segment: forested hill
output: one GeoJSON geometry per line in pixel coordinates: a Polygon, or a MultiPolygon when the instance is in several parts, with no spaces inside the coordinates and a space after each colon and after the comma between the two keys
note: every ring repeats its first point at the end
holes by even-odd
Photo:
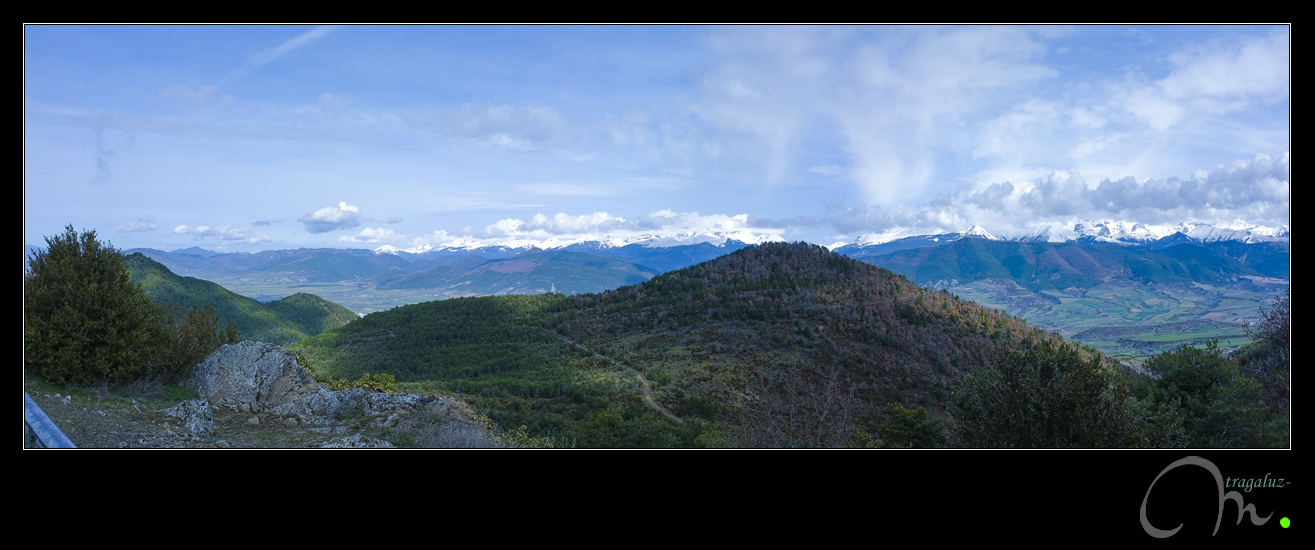
{"type": "Polygon", "coordinates": [[[210,281],[176,275],[160,263],[140,253],[134,253],[124,257],[134,282],[140,284],[154,301],[167,306],[172,299],[182,308],[200,307],[211,303],[220,316],[237,324],[243,339],[286,345],[306,337],[316,335],[326,330],[341,327],[359,318],[356,314],[337,304],[311,294],[300,293],[266,304],[234,293],[210,281]]]}
{"type": "Polygon", "coordinates": [[[592,434],[594,446],[644,446],[691,445],[704,427],[735,439],[734,445],[833,446],[855,430],[868,430],[884,417],[886,402],[926,406],[938,415],[967,372],[987,364],[1002,350],[1051,336],[1009,315],[983,308],[941,291],[926,290],[893,273],[804,243],[767,243],[602,294],[478,297],[410,305],[379,313],[305,341],[300,347],[323,375],[354,377],[366,372],[394,374],[399,379],[467,393],[495,420],[509,425],[526,424],[537,434],[592,434]],[[662,410],[686,422],[670,424],[667,440],[653,441],[599,439],[598,424],[615,423],[606,434],[628,433],[625,422],[660,424],[662,410]],[[651,384],[652,404],[646,401],[642,383],[651,384]]]}

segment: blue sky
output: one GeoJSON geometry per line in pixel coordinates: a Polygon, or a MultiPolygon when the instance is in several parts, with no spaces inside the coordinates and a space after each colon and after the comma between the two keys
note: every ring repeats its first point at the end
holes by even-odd
{"type": "Polygon", "coordinates": [[[1183,222],[1289,224],[1290,30],[1287,26],[868,27],[26,26],[24,41],[24,239],[38,245],[67,225],[94,230],[117,247],[241,251],[310,247],[440,246],[458,239],[573,239],[589,236],[742,231],[825,244],[873,233],[953,231],[979,224],[997,235],[1088,219],[1168,224],[1183,222]]]}

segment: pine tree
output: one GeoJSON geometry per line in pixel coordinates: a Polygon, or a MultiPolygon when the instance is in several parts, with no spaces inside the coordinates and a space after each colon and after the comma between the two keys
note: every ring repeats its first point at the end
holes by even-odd
{"type": "Polygon", "coordinates": [[[78,235],[70,224],[62,235],[46,238],[47,250],[33,253],[24,279],[25,371],[54,383],[90,384],[103,379],[126,379],[135,376],[150,365],[158,310],[140,287],[132,282],[121,253],[108,244],[98,241],[94,229],[78,235]]]}

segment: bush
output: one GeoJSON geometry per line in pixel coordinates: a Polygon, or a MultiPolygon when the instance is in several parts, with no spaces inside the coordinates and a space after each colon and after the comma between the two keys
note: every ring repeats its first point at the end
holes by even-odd
{"type": "Polygon", "coordinates": [[[46,238],[47,250],[34,252],[24,275],[24,371],[56,384],[92,385],[104,381],[127,381],[146,376],[180,376],[223,343],[236,343],[237,327],[230,322],[226,330],[218,330],[219,321],[212,308],[182,311],[173,303],[167,308],[154,304],[142,288],[132,281],[121,252],[97,240],[95,230],[77,234],[70,224],[62,235],[46,238]]]}
{"type": "Polygon", "coordinates": [[[886,408],[891,417],[882,424],[881,430],[883,437],[882,446],[886,448],[935,448],[943,446],[946,442],[945,431],[941,424],[930,416],[923,406],[910,410],[896,403],[890,403],[886,408]]]}
{"type": "Polygon", "coordinates": [[[1084,359],[1077,347],[1062,343],[1045,342],[1032,345],[1024,352],[1005,352],[991,368],[980,369],[966,378],[963,388],[952,397],[950,411],[955,421],[954,434],[959,443],[971,447],[1000,448],[1096,448],[1149,446],[1173,437],[1153,437],[1146,429],[1145,415],[1121,378],[1102,364],[1099,353],[1084,359]]]}
{"type": "Polygon", "coordinates": [[[1265,421],[1269,410],[1261,400],[1262,388],[1260,383],[1244,375],[1238,361],[1224,356],[1217,346],[1217,340],[1211,340],[1204,349],[1185,346],[1158,354],[1145,363],[1146,369],[1159,375],[1146,397],[1147,402],[1168,405],[1182,415],[1187,433],[1187,446],[1201,448],[1282,447],[1288,446],[1286,415],[1273,415],[1269,422],[1265,421]]]}
{"type": "MultiPolygon", "coordinates": [[[[399,391],[394,376],[390,374],[385,373],[377,375],[372,379],[371,374],[367,372],[362,375],[362,377],[354,382],[349,382],[344,378],[334,379],[330,377],[324,382],[328,389],[337,391],[355,387],[359,387],[378,391],[390,394],[394,394],[399,391]]],[[[301,364],[301,356],[298,352],[298,360],[301,364]]]]}

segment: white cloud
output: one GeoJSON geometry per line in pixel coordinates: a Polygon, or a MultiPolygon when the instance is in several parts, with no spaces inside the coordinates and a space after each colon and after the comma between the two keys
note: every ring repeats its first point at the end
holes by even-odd
{"type": "Polygon", "coordinates": [[[426,235],[421,235],[412,239],[412,247],[404,249],[409,252],[418,253],[458,241],[458,238],[442,230],[438,230],[426,235]]]}
{"type": "Polygon", "coordinates": [[[257,53],[248,58],[245,68],[255,68],[273,61],[295,50],[312,44],[339,27],[335,25],[328,25],[318,27],[286,41],[278,46],[257,53]]]}
{"type": "Polygon", "coordinates": [[[117,227],[118,231],[125,233],[136,232],[148,232],[152,231],[157,227],[153,218],[143,218],[135,222],[124,224],[117,227]]]}
{"type": "Polygon", "coordinates": [[[361,222],[358,207],[345,203],[341,201],[337,207],[324,207],[297,220],[303,223],[307,231],[314,234],[323,233],[339,229],[359,226],[361,222]]]}
{"type": "Polygon", "coordinates": [[[921,208],[903,206],[885,209],[857,206],[841,209],[825,221],[842,232],[880,232],[903,228],[916,232],[957,231],[977,224],[1001,234],[1016,232],[1034,224],[1063,223],[1083,219],[1127,220],[1151,224],[1174,224],[1196,219],[1224,223],[1240,220],[1262,224],[1290,224],[1288,213],[1290,206],[1289,154],[1285,153],[1277,159],[1261,154],[1207,171],[1197,171],[1188,179],[1172,178],[1139,180],[1130,176],[1115,180],[1107,179],[1091,186],[1080,174],[1062,171],[1016,183],[1000,182],[972,190],[965,188],[953,194],[944,194],[921,208]]]}
{"type": "Polygon", "coordinates": [[[621,237],[648,234],[664,235],[711,232],[716,233],[726,233],[740,231],[764,232],[782,230],[780,225],[752,224],[748,214],[730,215],[718,214],[702,215],[697,212],[678,213],[671,210],[663,210],[630,219],[610,215],[604,212],[575,216],[559,213],[550,217],[540,213],[527,220],[512,218],[502,219],[486,227],[485,231],[492,235],[526,237],[576,237],[606,235],[621,237]]]}
{"type": "Polygon", "coordinates": [[[565,125],[563,116],[554,108],[542,106],[522,106],[494,105],[490,103],[468,103],[455,108],[434,111],[430,110],[412,109],[402,113],[401,120],[408,125],[443,137],[461,139],[479,146],[520,151],[545,150],[559,141],[565,125]]]}
{"type": "Polygon", "coordinates": [[[1218,114],[1242,110],[1289,98],[1290,66],[1288,30],[1284,27],[1259,37],[1244,37],[1230,41],[1218,40],[1190,46],[1167,56],[1174,67],[1164,78],[1151,83],[1136,73],[1130,74],[1124,88],[1114,96],[1113,102],[1145,122],[1156,132],[1163,132],[1194,112],[1218,114]]]}
{"type": "Polygon", "coordinates": [[[1244,107],[1253,101],[1271,101],[1288,97],[1289,90],[1289,35],[1287,27],[1283,27],[1261,37],[1249,37],[1233,44],[1216,41],[1172,54],[1169,59],[1176,67],[1167,77],[1156,84],[1170,98],[1196,99],[1201,106],[1226,109],[1231,106],[1244,107]],[[1208,98],[1212,101],[1199,101],[1208,98]]]}
{"type": "Polygon", "coordinates": [[[352,236],[340,236],[338,240],[343,242],[358,243],[378,243],[391,241],[405,237],[392,230],[383,228],[374,229],[364,228],[358,235],[352,236]]]}
{"type": "Polygon", "coordinates": [[[1041,129],[1053,127],[1061,116],[1061,110],[1056,103],[1037,99],[1033,99],[1015,107],[1012,111],[1000,116],[986,124],[978,146],[973,152],[973,157],[1012,154],[1020,148],[1029,147],[1041,129]]]}
{"type": "Polygon", "coordinates": [[[272,241],[269,236],[252,236],[245,230],[232,228],[226,225],[216,226],[200,226],[178,225],[173,230],[173,234],[190,235],[199,240],[208,237],[214,237],[222,241],[239,241],[249,244],[253,244],[272,241]]]}
{"type": "MultiPolygon", "coordinates": [[[[705,96],[695,111],[718,131],[719,144],[734,146],[729,150],[762,159],[768,183],[788,172],[797,147],[818,123],[836,127],[850,156],[848,172],[870,202],[890,205],[917,194],[934,179],[937,164],[931,151],[959,141],[974,121],[1012,93],[1025,91],[1029,85],[1059,73],[1036,62],[1046,49],[1036,36],[1054,34],[1050,30],[969,26],[856,29],[790,27],[717,28],[711,42],[724,56],[719,66],[704,79],[705,96]]],[[[1005,127],[981,151],[986,154],[1018,145],[1005,127]]]]}

